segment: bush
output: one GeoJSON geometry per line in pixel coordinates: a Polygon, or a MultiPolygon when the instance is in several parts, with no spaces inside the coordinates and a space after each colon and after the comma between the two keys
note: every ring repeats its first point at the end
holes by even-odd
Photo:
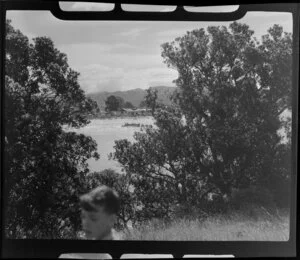
{"type": "Polygon", "coordinates": [[[230,201],[230,206],[231,206],[235,209],[244,209],[250,206],[251,205],[262,206],[268,208],[275,208],[274,198],[272,193],[267,189],[262,187],[256,186],[250,186],[249,188],[239,189],[234,190],[232,193],[230,201]]]}
{"type": "Polygon", "coordinates": [[[271,191],[273,195],[274,201],[275,202],[277,207],[282,208],[288,208],[290,207],[291,189],[291,184],[290,179],[276,176],[272,177],[274,178],[270,178],[268,186],[269,186],[271,191]]]}
{"type": "Polygon", "coordinates": [[[227,201],[227,196],[223,196],[219,194],[214,194],[216,195],[212,197],[212,200],[208,200],[203,208],[211,215],[211,214],[215,215],[216,214],[225,214],[228,212],[229,208],[228,199],[227,201]]]}
{"type": "Polygon", "coordinates": [[[202,220],[208,217],[208,214],[206,208],[204,207],[189,205],[175,205],[172,210],[172,220],[176,219],[195,220],[195,219],[202,220]]]}

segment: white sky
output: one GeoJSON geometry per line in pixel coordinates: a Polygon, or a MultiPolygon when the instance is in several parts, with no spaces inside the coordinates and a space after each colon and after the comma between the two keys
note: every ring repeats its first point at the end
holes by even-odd
{"type": "MultiPolygon", "coordinates": [[[[123,21],[63,21],[56,18],[48,11],[7,11],[7,18],[12,20],[12,25],[30,38],[38,36],[47,36],[51,38],[58,49],[67,54],[69,65],[80,73],[79,81],[83,89],[88,93],[104,91],[128,90],[138,88],[146,89],[150,86],[164,85],[169,86],[175,85],[171,82],[177,77],[177,72],[167,67],[161,56],[161,43],[173,41],[177,36],[182,36],[188,31],[199,28],[206,28],[210,25],[224,25],[228,26],[231,22],[193,22],[123,21]]],[[[275,23],[283,26],[284,31],[292,32],[292,15],[288,13],[276,13],[256,12],[247,15],[239,21],[248,24],[258,39],[275,23]]],[[[95,7],[95,3],[80,3],[67,3],[60,8],[71,10],[90,10],[95,7]]],[[[216,11],[224,10],[229,11],[235,10],[237,6],[228,6],[221,9],[217,6],[216,11]]],[[[98,10],[111,10],[110,6],[98,4],[98,10]]],[[[170,7],[163,7],[164,12],[171,9],[170,7]]],[[[140,10],[140,8],[131,7],[131,10],[140,10]]]]}

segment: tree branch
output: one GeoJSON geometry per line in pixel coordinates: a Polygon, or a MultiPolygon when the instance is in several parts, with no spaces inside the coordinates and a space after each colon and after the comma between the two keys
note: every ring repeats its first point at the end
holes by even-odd
{"type": "MultiPolygon", "coordinates": [[[[166,175],[160,174],[157,172],[154,173],[156,176],[151,175],[151,173],[146,173],[146,177],[153,178],[151,179],[158,180],[164,180],[168,182],[168,183],[173,185],[174,184],[173,182],[175,179],[170,176],[166,175]]],[[[149,169],[147,170],[151,170],[153,169],[149,169]]]]}

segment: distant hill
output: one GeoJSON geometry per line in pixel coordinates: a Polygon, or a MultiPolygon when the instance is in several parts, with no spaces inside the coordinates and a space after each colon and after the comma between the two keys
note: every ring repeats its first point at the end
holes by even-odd
{"type": "MultiPolygon", "coordinates": [[[[97,93],[87,94],[87,96],[96,101],[101,111],[105,109],[105,100],[106,100],[108,96],[112,95],[117,96],[123,98],[125,102],[128,101],[132,103],[135,107],[138,107],[145,96],[147,92],[143,89],[137,88],[138,89],[134,89],[126,91],[106,92],[99,92],[97,93]]],[[[158,92],[158,102],[168,105],[171,103],[170,98],[169,98],[176,88],[175,87],[161,86],[150,87],[157,90],[158,92]]]]}

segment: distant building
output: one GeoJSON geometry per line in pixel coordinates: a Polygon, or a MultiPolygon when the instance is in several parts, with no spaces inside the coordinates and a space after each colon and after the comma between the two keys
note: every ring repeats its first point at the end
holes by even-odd
{"type": "Polygon", "coordinates": [[[123,114],[134,116],[140,116],[149,115],[151,113],[151,109],[141,108],[129,109],[131,108],[122,108],[121,111],[122,115],[123,114]]]}
{"type": "Polygon", "coordinates": [[[122,111],[111,111],[111,113],[110,111],[111,115],[116,116],[120,116],[122,113],[122,111]]]}

